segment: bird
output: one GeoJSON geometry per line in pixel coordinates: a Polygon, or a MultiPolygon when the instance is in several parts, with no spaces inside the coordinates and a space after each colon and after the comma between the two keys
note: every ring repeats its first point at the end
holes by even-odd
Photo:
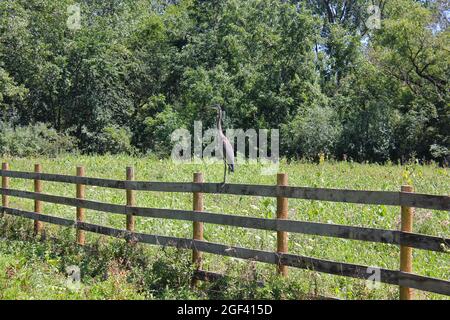
{"type": "Polygon", "coordinates": [[[233,172],[235,167],[234,158],[234,151],[233,147],[228,139],[223,132],[222,127],[222,109],[219,104],[212,107],[217,110],[216,124],[217,130],[217,135],[219,146],[222,146],[222,154],[224,162],[224,177],[221,186],[223,188],[226,182],[226,178],[227,170],[228,168],[228,173],[233,172]]]}

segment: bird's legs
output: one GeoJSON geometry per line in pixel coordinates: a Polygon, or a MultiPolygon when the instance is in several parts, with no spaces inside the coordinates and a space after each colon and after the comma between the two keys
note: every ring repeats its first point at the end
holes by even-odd
{"type": "Polygon", "coordinates": [[[226,161],[224,159],[224,176],[223,181],[220,187],[222,188],[220,189],[223,189],[226,183],[226,179],[227,167],[226,161]]]}

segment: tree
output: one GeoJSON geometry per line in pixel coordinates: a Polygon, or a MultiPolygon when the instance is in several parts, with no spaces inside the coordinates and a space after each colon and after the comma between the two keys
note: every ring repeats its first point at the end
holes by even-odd
{"type": "Polygon", "coordinates": [[[434,145],[449,149],[450,145],[450,94],[448,90],[448,79],[450,74],[448,45],[450,38],[450,30],[439,28],[439,14],[436,14],[436,7],[429,4],[428,8],[420,3],[404,0],[387,3],[385,9],[385,19],[383,23],[383,28],[374,34],[373,44],[374,49],[371,55],[371,59],[386,75],[399,81],[404,87],[402,104],[398,106],[400,111],[406,115],[404,123],[399,123],[404,131],[397,131],[399,141],[398,146],[399,152],[397,156],[403,156],[407,157],[413,155],[426,158],[431,158],[431,146],[434,145]],[[411,140],[403,136],[409,135],[411,131],[418,133],[413,145],[402,143],[411,140]],[[416,130],[415,126],[421,129],[416,130]]]}

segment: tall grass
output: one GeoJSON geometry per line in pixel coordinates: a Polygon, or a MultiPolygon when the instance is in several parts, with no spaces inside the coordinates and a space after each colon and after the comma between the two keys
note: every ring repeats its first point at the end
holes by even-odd
{"type": "MultiPolygon", "coordinates": [[[[416,164],[402,165],[391,164],[383,165],[323,161],[319,164],[281,161],[279,171],[289,174],[289,185],[317,187],[399,191],[402,184],[412,184],[416,192],[447,195],[449,188],[449,170],[432,165],[426,166],[416,164]]],[[[160,181],[192,181],[193,172],[203,172],[207,182],[221,182],[223,172],[221,164],[176,164],[168,160],[122,156],[67,156],[52,158],[3,159],[9,162],[12,170],[31,171],[34,163],[42,163],[44,172],[74,175],[77,164],[85,166],[87,176],[117,179],[125,179],[125,166],[134,166],[137,180],[160,181]]],[[[344,262],[394,269],[399,267],[399,248],[395,246],[307,235],[289,234],[289,249],[291,253],[344,262]]],[[[391,229],[399,229],[400,207],[350,204],[289,199],[289,219],[391,229]]],[[[349,299],[379,298],[384,299],[397,299],[398,290],[397,286],[381,285],[379,289],[369,290],[364,281],[291,268],[288,283],[295,294],[284,296],[292,298],[299,297],[300,293],[333,296],[349,299]],[[293,289],[296,284],[299,288],[293,289]]],[[[205,210],[240,215],[271,218],[275,217],[276,199],[248,196],[205,194],[205,210]]],[[[274,232],[205,224],[204,235],[206,241],[273,251],[276,247],[276,233],[274,232]]],[[[252,279],[272,279],[274,266],[205,254],[204,268],[212,271],[236,274],[247,274],[251,269],[252,279]]],[[[415,273],[448,280],[450,276],[450,258],[448,254],[418,250],[414,251],[413,269],[415,273]]],[[[136,217],[136,231],[169,236],[192,237],[192,222],[136,217]]],[[[414,232],[449,237],[449,212],[416,209],[414,223],[414,232]]],[[[138,191],[137,196],[137,206],[182,209],[192,209],[192,194],[145,192],[138,191]]],[[[234,174],[229,176],[228,183],[266,184],[271,185],[276,183],[276,176],[261,175],[261,166],[257,164],[239,164],[234,174]]],[[[86,199],[121,204],[126,204],[125,191],[86,186],[86,199]]],[[[125,227],[125,216],[86,210],[86,221],[119,228],[125,227]]],[[[74,197],[75,185],[44,182],[44,193],[74,197]]],[[[70,218],[75,218],[75,208],[44,203],[44,213],[70,218]]],[[[190,297],[190,290],[176,290],[177,284],[170,283],[167,288],[175,291],[156,297],[190,297]]],[[[11,198],[10,206],[31,211],[34,205],[31,200],[11,198]]],[[[33,182],[28,180],[11,179],[11,188],[32,190],[33,182]]],[[[222,292],[230,291],[229,295],[247,297],[243,292],[239,285],[234,285],[234,290],[221,288],[222,292]]],[[[189,258],[175,250],[170,252],[171,259],[189,262],[189,258]]],[[[62,228],[46,225],[49,234],[60,237],[62,228]]],[[[420,298],[448,298],[436,294],[417,292],[420,298]]],[[[159,255],[160,248],[148,247],[146,255],[159,255]]],[[[99,235],[87,234],[87,243],[96,243],[99,235]]],[[[274,294],[277,286],[274,279],[271,287],[259,290],[267,290],[274,294]]],[[[195,294],[191,297],[205,297],[195,294]]]]}

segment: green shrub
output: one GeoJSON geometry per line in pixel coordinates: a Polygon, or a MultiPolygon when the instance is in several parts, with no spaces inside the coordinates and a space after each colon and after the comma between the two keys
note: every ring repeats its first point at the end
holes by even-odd
{"type": "Polygon", "coordinates": [[[395,148],[393,134],[394,127],[393,120],[395,116],[388,108],[383,105],[374,103],[369,103],[361,110],[347,115],[344,121],[341,138],[338,145],[339,153],[348,155],[352,160],[361,161],[368,159],[379,162],[384,162],[390,159],[393,152],[395,148]]]}
{"type": "Polygon", "coordinates": [[[83,153],[92,154],[134,154],[136,150],[131,143],[131,133],[127,128],[114,125],[110,125],[103,128],[99,131],[92,132],[83,126],[80,149],[83,153]]]}
{"type": "Polygon", "coordinates": [[[125,128],[121,128],[117,126],[112,125],[104,128],[102,134],[104,140],[103,149],[106,153],[115,154],[124,153],[129,154],[133,154],[135,150],[131,143],[131,135],[130,131],[125,128]]]}
{"type": "Polygon", "coordinates": [[[165,102],[165,96],[153,96],[148,99],[148,102],[141,107],[138,113],[138,117],[139,119],[135,129],[134,140],[135,143],[142,152],[154,152],[157,156],[162,157],[170,156],[173,145],[174,144],[171,140],[171,135],[174,130],[183,127],[183,122],[180,117],[180,114],[170,105],[165,102]]]}
{"type": "Polygon", "coordinates": [[[336,120],[336,116],[334,110],[328,107],[313,106],[305,110],[302,110],[292,121],[282,127],[286,150],[290,150],[291,153],[308,159],[317,159],[320,153],[329,154],[333,154],[335,146],[341,134],[341,126],[336,120]]]}
{"type": "Polygon", "coordinates": [[[448,161],[450,154],[450,150],[444,146],[436,144],[434,144],[430,146],[430,152],[433,157],[439,161],[448,161]]]}
{"type": "Polygon", "coordinates": [[[58,133],[55,129],[49,128],[46,124],[38,123],[34,125],[20,126],[14,128],[4,124],[0,124],[0,153],[4,155],[20,157],[39,156],[55,156],[62,153],[73,151],[75,148],[75,138],[63,133],[58,133]]]}

